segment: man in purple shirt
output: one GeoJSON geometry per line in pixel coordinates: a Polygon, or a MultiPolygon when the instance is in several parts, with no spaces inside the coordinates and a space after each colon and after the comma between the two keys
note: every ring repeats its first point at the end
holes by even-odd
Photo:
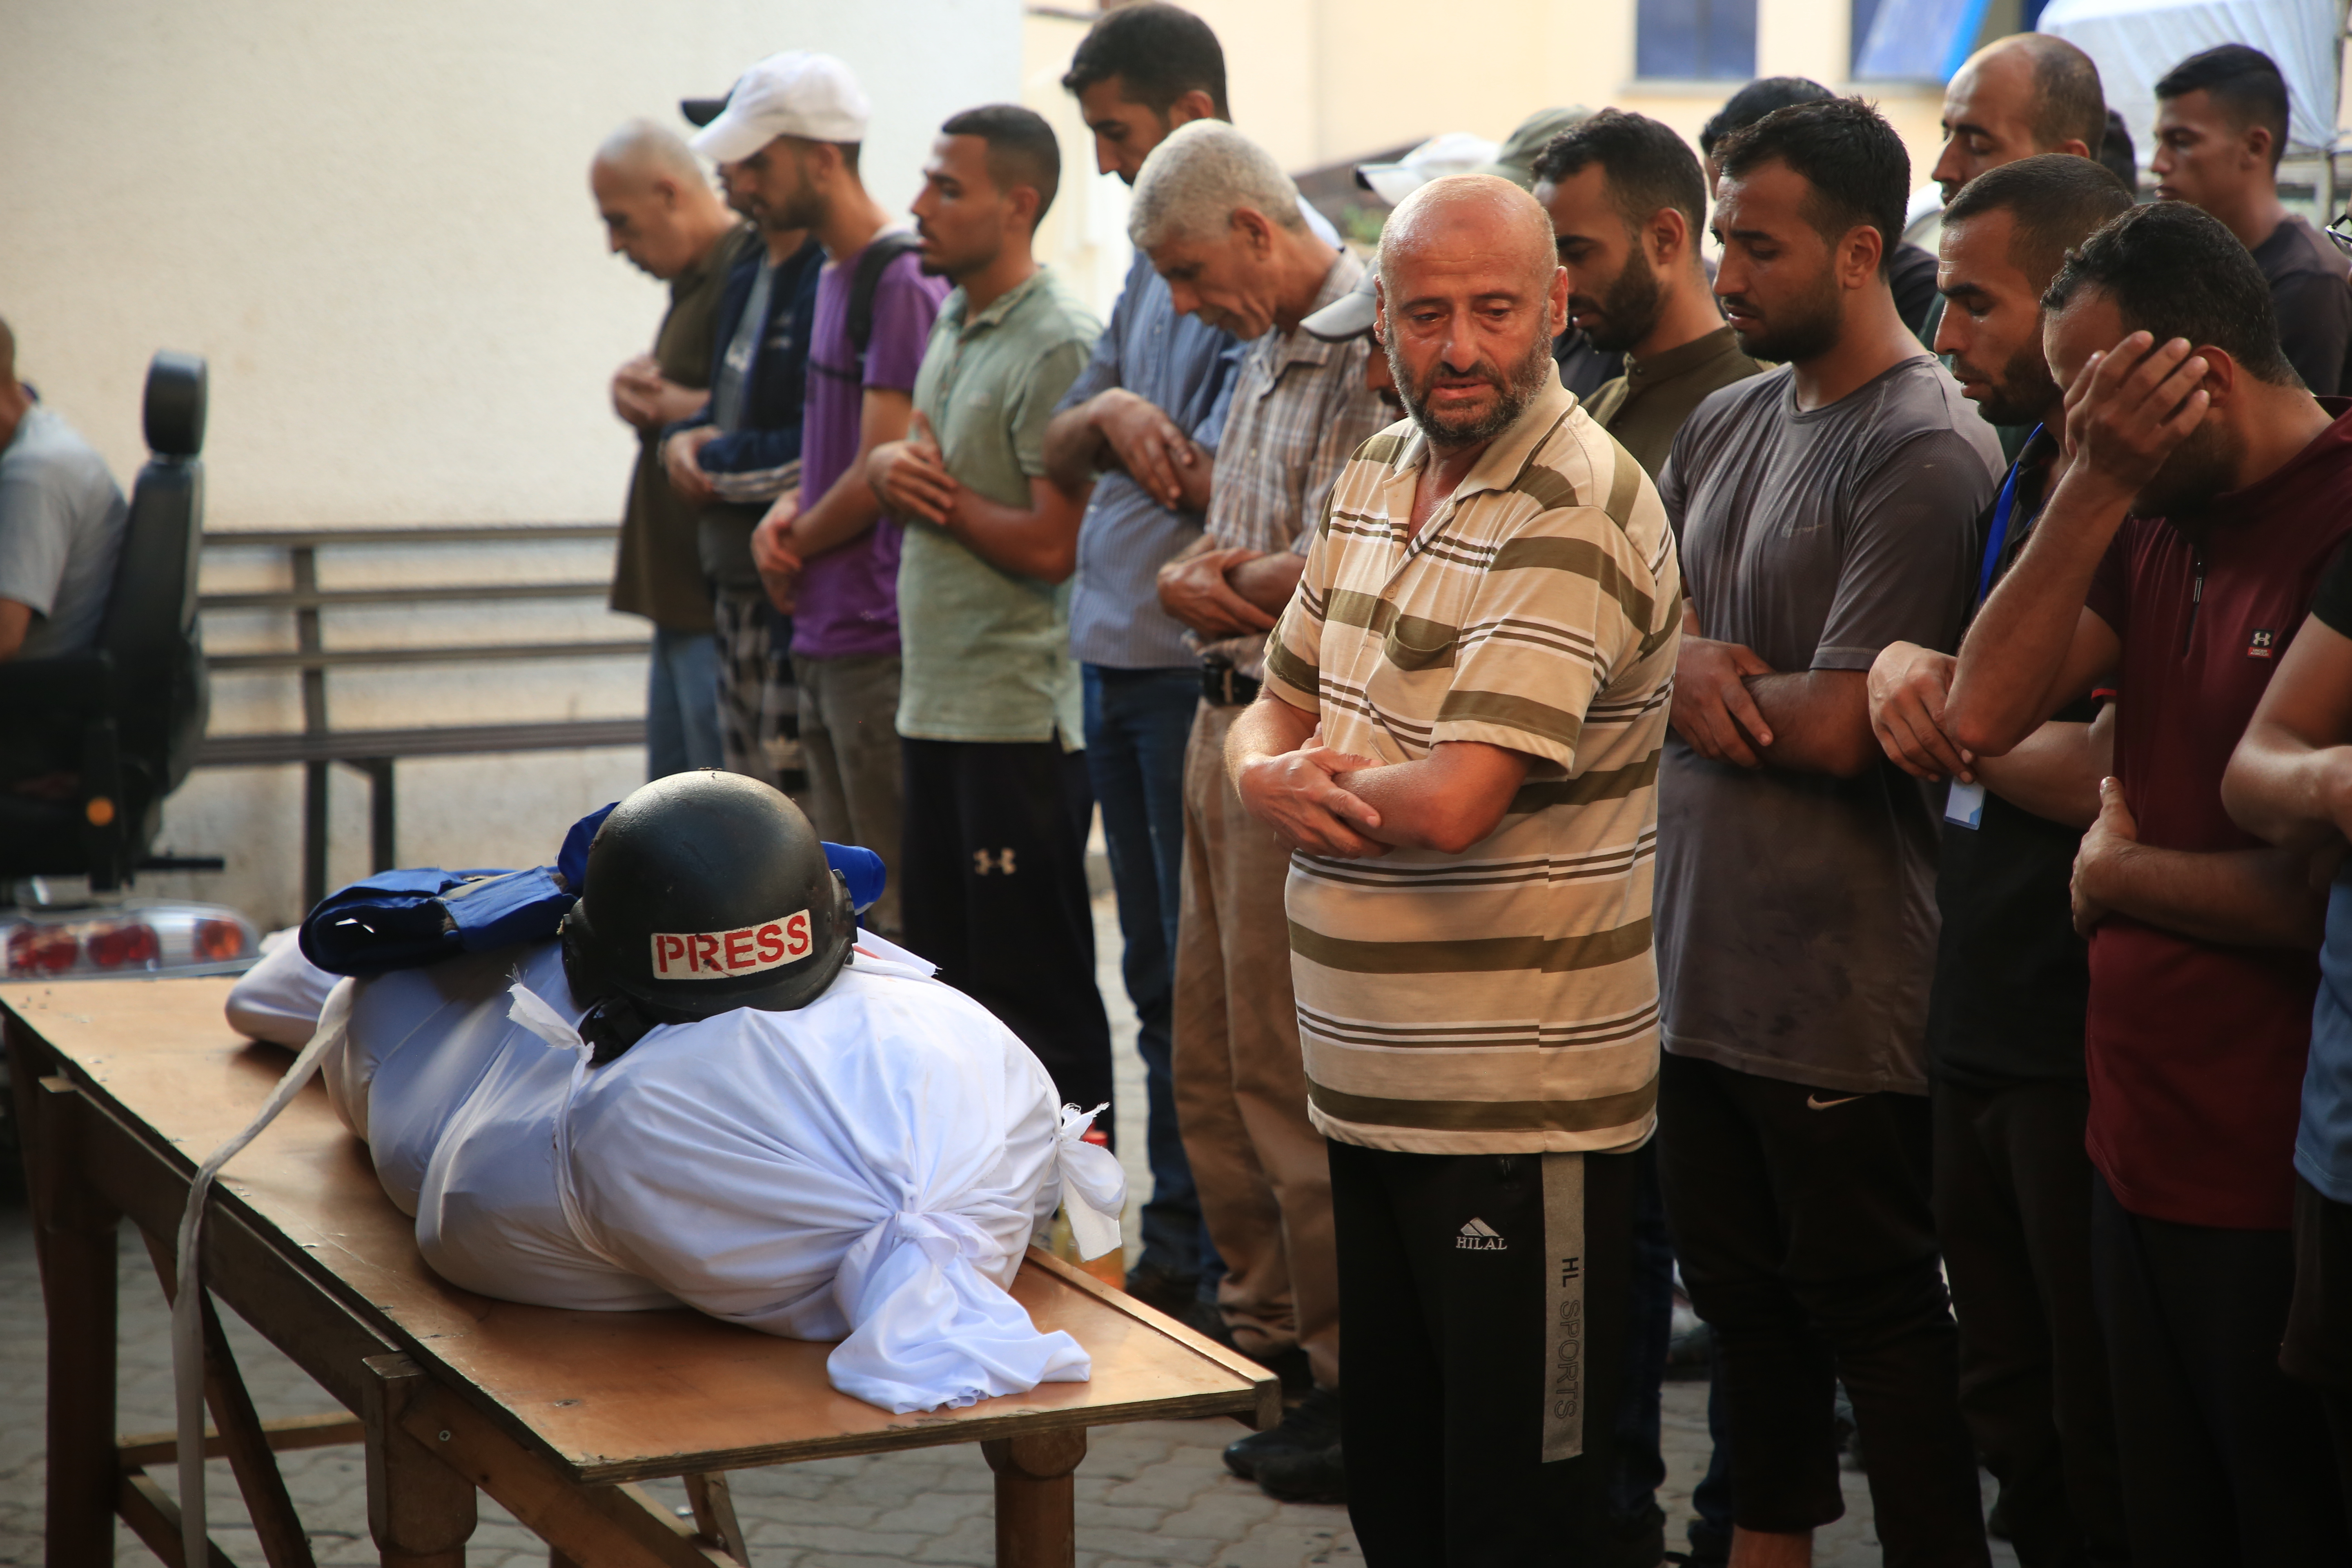
{"type": "MultiPolygon", "coordinates": [[[[871,847],[894,868],[900,850],[903,785],[895,720],[900,672],[896,584],[901,532],[865,481],[866,458],[874,447],[907,435],[913,384],[948,281],[923,276],[912,247],[899,251],[870,277],[870,326],[862,345],[853,333],[853,301],[869,248],[898,243],[885,234],[888,216],[864,188],[856,165],[870,106],[846,66],[831,57],[793,51],[759,62],[736,83],[721,113],[693,142],[698,151],[734,165],[730,174],[754,212],[813,232],[828,258],[818,285],[810,343],[799,489],[781,497],[752,534],[753,557],[772,600],[794,617],[791,653],[810,816],[822,837],[871,847]]],[[[896,875],[866,920],[886,937],[902,931],[896,875]]]]}

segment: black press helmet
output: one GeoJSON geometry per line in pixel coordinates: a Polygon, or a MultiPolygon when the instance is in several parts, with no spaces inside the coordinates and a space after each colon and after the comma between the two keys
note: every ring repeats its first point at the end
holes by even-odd
{"type": "Polygon", "coordinates": [[[561,930],[565,973],[576,1001],[592,1005],[580,1028],[600,1063],[618,1055],[656,1024],[690,1022],[741,1007],[790,1012],[821,995],[848,959],[856,922],[846,883],[828,867],[821,841],[799,808],[771,785],[741,775],[706,770],[669,775],[637,789],[614,808],[589,847],[585,894],[564,918],[561,930]]]}

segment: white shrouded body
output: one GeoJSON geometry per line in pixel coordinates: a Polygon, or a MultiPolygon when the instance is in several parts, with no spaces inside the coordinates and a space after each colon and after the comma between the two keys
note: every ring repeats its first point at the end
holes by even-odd
{"type": "MultiPolygon", "coordinates": [[[[566,1308],[621,1310],[686,1303],[721,1319],[791,1338],[841,1341],[827,1363],[836,1388],[895,1411],[932,1408],[1089,1376],[1088,1356],[1066,1333],[1040,1334],[1006,1291],[1031,1237],[1066,1196],[1080,1237],[1115,1236],[1124,1185],[1115,1158],[1080,1141],[1088,1118],[1065,1112],[1036,1058],[982,1006],[929,977],[921,961],[860,933],[862,952],[817,1001],[791,1014],[740,1010],[694,1024],[656,1027],[614,1062],[591,1068],[567,1021],[578,1016],[552,942],[355,981],[347,1033],[320,1066],[338,1114],[367,1142],[386,1193],[415,1220],[422,1256],[453,1284],[499,1299],[566,1308]]],[[[290,983],[281,958],[249,976],[257,990],[290,983]]]]}

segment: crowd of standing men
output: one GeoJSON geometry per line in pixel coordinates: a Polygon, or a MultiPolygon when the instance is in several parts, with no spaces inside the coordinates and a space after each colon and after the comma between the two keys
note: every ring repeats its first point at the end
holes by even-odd
{"type": "Polygon", "coordinates": [[[637,121],[599,149],[591,179],[614,247],[672,287],[655,351],[615,374],[614,409],[643,433],[614,604],[654,620],[653,771],[724,764],[793,790],[824,835],[882,852],[897,895],[867,916],[1004,1018],[1082,1107],[1109,1099],[1108,1026],[1094,974],[1083,844],[1100,809],[1147,1072],[1150,1194],[1129,1289],[1284,1372],[1297,1398],[1225,1460],[1275,1496],[1345,1500],[1374,1564],[1659,1563],[1659,1400],[1675,1268],[1713,1338],[1714,1452],[1686,1560],[1760,1568],[1810,1561],[1811,1531],[1837,1518],[1843,1400],[1890,1564],[1986,1563],[1978,1462],[2024,1564],[2352,1563],[2352,905],[2330,895],[2352,805],[2352,289],[2343,252],[2278,203],[2288,101],[2272,62],[2240,45],[2194,55],[2159,82],[2155,203],[2139,205],[2094,63],[2055,37],[2008,37],[1969,60],[1946,93],[1939,250],[1902,244],[1909,160],[1874,109],[1793,78],[1743,88],[1699,138],[1622,111],[1538,113],[1487,171],[1430,181],[1392,212],[1369,269],[1229,116],[1218,40],[1189,12],[1150,2],[1105,13],[1066,75],[1105,170],[1129,183],[1135,262],[1107,326],[1032,251],[1061,174],[1054,134],[1032,110],[992,104],[941,124],[906,235],[858,176],[868,104],[842,61],[779,54],[688,112],[693,142],[637,121]]]}

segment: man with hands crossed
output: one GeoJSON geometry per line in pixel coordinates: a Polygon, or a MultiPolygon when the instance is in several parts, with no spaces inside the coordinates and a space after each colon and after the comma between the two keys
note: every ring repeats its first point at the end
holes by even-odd
{"type": "Polygon", "coordinates": [[[2107,1348],[2129,1550],[2135,1564],[2340,1562],[2352,1551],[2317,1398],[2277,1366],[2293,1282],[2293,1147],[2312,1019],[2322,907],[2302,853],[2263,846],[2223,813],[2222,771],[2311,601],[2321,571],[2352,527],[2352,421],[2310,396],[2282,353],[2261,271],[2220,222],[2181,203],[2158,203],[2115,218],[2070,256],[2044,296],[2047,360],[2064,394],[2066,467],[2019,560],[1980,610],[1960,653],[1940,721],[1946,768],[2008,755],[2062,707],[2103,682],[2119,685],[2114,769],[2074,867],[2074,921],[2091,936],[2086,1033],[2092,1274],[2107,1348]]]}
{"type": "Polygon", "coordinates": [[[1933,967],[1935,812],[1925,789],[1885,761],[1867,719],[1868,667],[1891,642],[1954,646],[1977,571],[1973,521],[1995,495],[2000,457],[1992,432],[1902,321],[1887,282],[1886,253],[1899,234],[1909,163],[1891,126],[1857,100],[1822,100],[1780,109],[1716,144],[1722,177],[1714,219],[1725,250],[1714,286],[1743,352],[1781,366],[1714,393],[1678,432],[1658,488],[1677,531],[1689,595],[1660,777],[1657,895],[1664,1058],[1660,1075],[1661,1177],[1694,1309],[1714,1330],[1732,1455],[1734,1568],[1780,1568],[1811,1561],[1812,1531],[1843,1512],[1832,1420],[1836,1382],[1850,1394],[1887,1563],[1908,1568],[1986,1562],[1974,1452],[1955,1398],[1956,1336],[1941,1275],[1931,1200],[1931,1127],[1922,1037],[1933,967]]]}
{"type": "Polygon", "coordinates": [[[940,965],[940,977],[986,1005],[1039,1056],[1066,1101],[1093,1108],[1111,1099],[1110,1033],[1097,984],[1083,854],[1093,803],[1084,755],[1078,671],[1068,655],[1068,582],[1085,500],[1049,479],[1042,447],[1054,410],[1087,360],[1099,327],[1058,273],[1035,261],[1033,235],[1059,187],[1059,149],[1048,123],[1020,105],[990,105],[952,115],[941,127],[914,205],[923,268],[955,282],[933,326],[915,385],[908,437],[875,447],[866,473],[885,508],[908,525],[896,584],[902,664],[897,720],[905,775],[904,915],[907,945],[940,965]]]}
{"type": "Polygon", "coordinates": [[[1678,633],[1681,581],[1665,514],[1643,470],[1562,388],[1549,351],[1568,303],[1548,216],[1524,190],[1491,175],[1462,175],[1423,184],[1391,215],[1381,241],[1379,332],[1411,420],[1365,440],[1341,472],[1265,656],[1264,690],[1230,729],[1224,760],[1242,805],[1291,850],[1284,902],[1308,1103],[1328,1150],[1343,1338],[1353,1380],[1381,1394],[1341,1408],[1349,1514],[1369,1564],[1594,1561],[1613,1527],[1607,1503],[1629,1314],[1634,1159],[1654,1125],[1657,997],[1649,900],[1658,752],[1678,633]]]}

